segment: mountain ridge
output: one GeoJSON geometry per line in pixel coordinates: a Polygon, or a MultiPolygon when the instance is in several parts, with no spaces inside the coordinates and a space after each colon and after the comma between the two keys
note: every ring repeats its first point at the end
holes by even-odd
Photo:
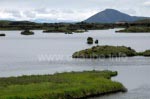
{"type": "Polygon", "coordinates": [[[127,14],[114,9],[108,9],[104,10],[92,16],[85,20],[84,21],[84,22],[91,23],[114,23],[122,21],[128,22],[132,22],[143,19],[147,18],[148,17],[144,17],[132,16],[127,14]]]}

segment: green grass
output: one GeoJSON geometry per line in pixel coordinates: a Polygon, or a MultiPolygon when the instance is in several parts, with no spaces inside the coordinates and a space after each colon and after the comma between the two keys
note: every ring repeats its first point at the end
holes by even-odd
{"type": "Polygon", "coordinates": [[[117,75],[117,72],[105,71],[86,71],[84,72],[77,72],[63,73],[59,73],[52,75],[34,75],[30,76],[14,77],[4,78],[0,78],[0,99],[69,99],[84,98],[90,96],[97,95],[101,95],[116,92],[126,91],[125,90],[124,86],[120,83],[119,82],[111,81],[111,77],[117,75]]]}
{"type": "Polygon", "coordinates": [[[75,52],[72,56],[74,58],[105,58],[120,57],[130,56],[134,56],[136,55],[136,51],[130,48],[131,47],[119,46],[109,46],[105,45],[107,46],[95,46],[91,48],[75,52]]]}

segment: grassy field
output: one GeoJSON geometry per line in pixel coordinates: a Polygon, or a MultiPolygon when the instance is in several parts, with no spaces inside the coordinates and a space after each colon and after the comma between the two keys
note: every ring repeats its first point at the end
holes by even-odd
{"type": "Polygon", "coordinates": [[[0,78],[0,99],[74,99],[78,98],[78,99],[96,95],[101,95],[113,93],[117,92],[121,92],[126,91],[124,87],[121,83],[113,81],[111,81],[111,77],[116,76],[117,74],[117,72],[107,71],[86,71],[84,72],[77,72],[63,73],[59,73],[52,75],[34,75],[30,76],[14,77],[4,78],[0,78]]]}

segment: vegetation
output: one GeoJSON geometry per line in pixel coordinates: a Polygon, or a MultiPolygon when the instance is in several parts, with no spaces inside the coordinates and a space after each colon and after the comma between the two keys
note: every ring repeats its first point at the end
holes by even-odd
{"type": "Polygon", "coordinates": [[[137,55],[142,56],[149,57],[150,55],[150,50],[147,50],[143,52],[138,52],[137,55]]]}
{"type": "Polygon", "coordinates": [[[111,81],[111,77],[116,76],[117,74],[117,72],[107,71],[87,71],[83,72],[77,72],[63,73],[59,73],[52,75],[34,75],[30,76],[14,77],[4,78],[0,78],[0,99],[76,99],[78,98],[79,99],[88,97],[96,95],[101,95],[113,93],[118,92],[123,92],[127,91],[124,86],[120,83],[119,82],[111,81]]]}
{"type": "Polygon", "coordinates": [[[143,26],[139,27],[131,26],[133,27],[129,27],[123,30],[117,31],[115,32],[127,32],[136,33],[145,32],[149,32],[150,34],[150,27],[141,27],[143,26]]]}
{"type": "Polygon", "coordinates": [[[45,33],[52,33],[50,32],[54,33],[57,32],[55,33],[59,33],[63,32],[61,33],[71,32],[65,28],[60,28],[56,27],[58,28],[52,28],[42,31],[45,33]]]}
{"type": "Polygon", "coordinates": [[[74,58],[106,58],[119,57],[123,57],[130,56],[128,57],[134,56],[136,55],[136,51],[130,48],[131,47],[119,46],[94,46],[94,47],[87,49],[76,52],[71,56],[74,58]]]}
{"type": "MultiPolygon", "coordinates": [[[[82,33],[88,30],[100,30],[104,29],[121,28],[127,28],[131,26],[142,27],[149,27],[150,25],[150,23],[146,21],[142,22],[125,23],[124,24],[120,23],[121,24],[117,23],[118,24],[114,23],[88,23],[84,22],[74,23],[38,23],[27,21],[12,21],[4,20],[0,20],[0,30],[22,30],[26,28],[30,28],[32,30],[44,30],[49,31],[47,30],[51,31],[55,29],[59,29],[57,28],[61,29],[59,30],[63,29],[71,31],[71,32],[82,33]]],[[[65,30],[64,34],[66,32],[65,30]]]]}
{"type": "Polygon", "coordinates": [[[23,35],[34,35],[34,32],[33,32],[29,30],[25,30],[20,33],[23,35]]]}
{"type": "Polygon", "coordinates": [[[52,28],[52,27],[48,29],[43,31],[45,33],[62,33],[69,34],[73,34],[73,32],[76,33],[82,33],[86,32],[86,30],[82,30],[74,29],[67,27],[56,27],[52,28]]]}
{"type": "Polygon", "coordinates": [[[146,18],[148,19],[144,19],[136,21],[134,22],[136,23],[148,23],[146,24],[150,23],[150,18],[146,18]]]}
{"type": "Polygon", "coordinates": [[[3,33],[1,34],[0,35],[1,36],[7,36],[3,33]]]}
{"type": "Polygon", "coordinates": [[[87,44],[93,44],[93,38],[92,37],[88,37],[87,40],[87,44]]]}

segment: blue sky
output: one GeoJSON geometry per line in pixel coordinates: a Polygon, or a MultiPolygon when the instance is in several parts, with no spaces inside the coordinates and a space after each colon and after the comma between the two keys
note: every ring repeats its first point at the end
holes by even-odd
{"type": "Polygon", "coordinates": [[[115,9],[126,13],[131,15],[138,16],[150,16],[150,10],[149,12],[150,6],[150,0],[0,0],[0,19],[4,19],[21,20],[31,20],[29,21],[38,20],[52,22],[71,21],[81,21],[86,19],[94,14],[103,10],[109,8],[115,9]]]}

